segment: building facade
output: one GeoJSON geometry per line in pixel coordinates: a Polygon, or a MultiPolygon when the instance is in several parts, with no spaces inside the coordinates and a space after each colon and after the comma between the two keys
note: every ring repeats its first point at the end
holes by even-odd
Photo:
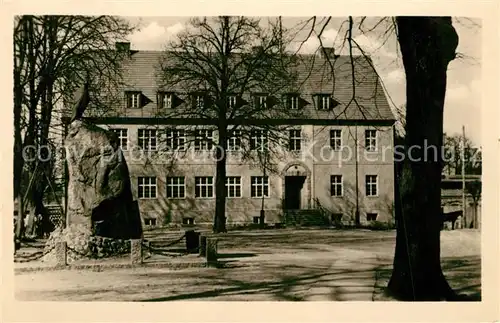
{"type": "MultiPolygon", "coordinates": [[[[228,225],[260,222],[261,209],[265,211],[264,221],[270,224],[283,222],[287,210],[321,210],[331,215],[331,219],[353,224],[357,213],[362,224],[374,221],[393,222],[394,186],[394,118],[379,80],[370,60],[358,63],[364,67],[360,74],[364,80],[354,92],[345,65],[350,58],[335,57],[340,71],[334,75],[335,88],[331,87],[332,80],[324,82],[319,75],[330,75],[324,58],[317,58],[318,63],[302,90],[285,102],[303,102],[301,107],[291,104],[290,108],[304,109],[303,117],[290,120],[280,120],[286,139],[270,161],[273,170],[264,169],[260,163],[242,157],[243,152],[238,150],[243,140],[256,150],[263,141],[262,133],[252,132],[248,139],[238,138],[237,132],[228,139],[226,191],[226,216],[228,225]],[[359,97],[354,108],[351,99],[355,91],[359,97]]],[[[124,103],[112,115],[91,117],[92,121],[116,132],[130,171],[134,195],[138,202],[145,227],[175,224],[212,224],[215,210],[215,181],[216,173],[213,145],[200,139],[202,135],[217,141],[217,131],[208,123],[188,119],[159,117],[158,110],[173,108],[177,99],[182,105],[182,93],[160,87],[155,75],[156,63],[162,52],[133,51],[124,68],[127,87],[121,89],[124,103]]],[[[249,92],[247,102],[256,103],[249,92]]]]}

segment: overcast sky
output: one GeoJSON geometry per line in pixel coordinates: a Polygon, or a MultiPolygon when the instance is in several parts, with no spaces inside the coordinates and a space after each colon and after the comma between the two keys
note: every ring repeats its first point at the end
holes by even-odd
{"type": "MultiPolygon", "coordinates": [[[[460,133],[463,124],[467,134],[477,146],[481,144],[481,132],[480,127],[481,111],[481,20],[465,18],[454,18],[454,24],[459,36],[459,45],[457,51],[464,57],[450,62],[448,73],[448,82],[445,105],[444,130],[450,134],[460,133]]],[[[405,78],[395,33],[391,32],[387,34],[384,32],[393,26],[392,21],[388,19],[379,25],[372,31],[368,32],[381,18],[370,17],[363,22],[363,34],[355,28],[355,39],[365,52],[371,55],[377,70],[382,79],[391,101],[397,106],[405,104],[405,78]]],[[[132,23],[140,25],[140,29],[130,36],[131,45],[134,50],[163,50],[168,41],[175,39],[176,35],[185,28],[188,18],[184,17],[127,17],[132,23]]],[[[337,52],[346,53],[347,48],[341,49],[346,29],[345,18],[332,18],[322,33],[322,40],[325,46],[332,46],[336,48],[337,52]]],[[[296,32],[296,46],[305,39],[312,25],[303,26],[307,18],[297,17],[282,18],[284,27],[296,32]]],[[[302,45],[301,52],[308,53],[313,52],[319,47],[319,42],[316,36],[312,36],[302,45]]],[[[320,31],[326,20],[318,17],[316,31],[320,31]]],[[[358,17],[355,21],[355,26],[360,22],[358,17]]]]}

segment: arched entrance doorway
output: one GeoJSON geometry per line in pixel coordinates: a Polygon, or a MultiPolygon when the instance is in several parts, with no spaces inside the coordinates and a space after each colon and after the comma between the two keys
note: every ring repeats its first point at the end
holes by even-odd
{"type": "Polygon", "coordinates": [[[311,205],[311,173],[308,167],[304,163],[297,161],[288,164],[284,167],[281,175],[282,179],[283,207],[286,210],[290,210],[309,209],[311,205]]]}

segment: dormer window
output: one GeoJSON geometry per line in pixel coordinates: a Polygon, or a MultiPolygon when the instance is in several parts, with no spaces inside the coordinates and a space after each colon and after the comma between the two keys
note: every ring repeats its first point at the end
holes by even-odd
{"type": "Polygon", "coordinates": [[[235,95],[231,95],[227,97],[228,105],[229,108],[232,109],[236,107],[237,103],[237,96],[235,95]]]}
{"type": "Polygon", "coordinates": [[[140,101],[141,96],[141,92],[135,91],[128,91],[130,92],[126,92],[127,102],[127,108],[140,108],[141,106],[141,99],[140,101]]]}
{"type": "Polygon", "coordinates": [[[316,97],[316,105],[318,110],[327,110],[325,111],[331,110],[336,106],[340,104],[332,98],[330,94],[317,94],[316,97]]]}
{"type": "Polygon", "coordinates": [[[159,95],[159,102],[160,108],[171,109],[173,108],[173,93],[167,92],[160,92],[159,95]]]}
{"type": "Polygon", "coordinates": [[[202,93],[194,93],[191,95],[192,103],[192,107],[196,109],[203,109],[206,107],[207,103],[207,98],[206,94],[202,93]]]}
{"type": "Polygon", "coordinates": [[[268,106],[268,95],[266,94],[257,94],[255,95],[254,96],[254,100],[255,108],[260,109],[266,109],[268,106]]]}
{"type": "Polygon", "coordinates": [[[295,93],[284,94],[285,105],[286,109],[293,110],[298,110],[302,108],[309,103],[302,98],[301,98],[299,94],[295,93]]]}

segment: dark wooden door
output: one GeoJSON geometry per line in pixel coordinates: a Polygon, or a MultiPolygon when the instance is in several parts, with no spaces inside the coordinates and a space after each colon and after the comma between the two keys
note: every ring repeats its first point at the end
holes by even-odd
{"type": "Polygon", "coordinates": [[[285,176],[285,209],[296,210],[301,208],[301,193],[306,177],[304,176],[285,176]]]}

